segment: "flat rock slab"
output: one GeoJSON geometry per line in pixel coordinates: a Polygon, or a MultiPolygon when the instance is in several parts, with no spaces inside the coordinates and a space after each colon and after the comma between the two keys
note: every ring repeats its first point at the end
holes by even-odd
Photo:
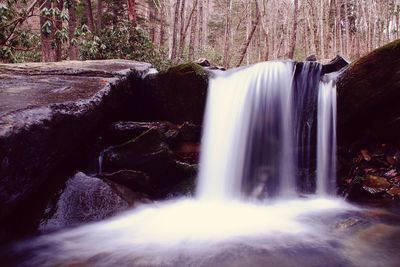
{"type": "Polygon", "coordinates": [[[95,60],[91,61],[67,61],[52,63],[35,63],[13,64],[0,64],[0,116],[10,112],[34,106],[44,106],[57,103],[61,103],[87,99],[92,97],[107,85],[113,83],[120,78],[127,75],[132,69],[139,72],[145,73],[150,69],[151,64],[126,60],[95,60]]]}
{"type": "Polygon", "coordinates": [[[39,195],[48,194],[44,187],[51,182],[57,184],[63,182],[62,178],[54,175],[58,172],[76,168],[84,157],[84,146],[92,140],[93,134],[101,129],[104,124],[123,113],[132,106],[139,106],[137,96],[141,90],[141,83],[143,76],[151,69],[151,64],[124,60],[103,60],[101,61],[69,61],[54,63],[0,64],[0,242],[13,232],[23,210],[29,210],[30,204],[39,195]]]}

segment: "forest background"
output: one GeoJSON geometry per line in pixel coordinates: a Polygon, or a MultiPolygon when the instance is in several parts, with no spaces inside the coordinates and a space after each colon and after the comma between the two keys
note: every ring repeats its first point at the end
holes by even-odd
{"type": "Polygon", "coordinates": [[[244,65],[262,61],[278,59],[290,59],[301,60],[313,54],[320,61],[331,59],[338,54],[350,60],[357,59],[362,55],[384,44],[400,37],[399,29],[400,19],[400,0],[0,0],[0,62],[12,63],[17,62],[104,59],[118,58],[150,62],[161,71],[171,65],[206,58],[215,64],[226,68],[244,65]]]}

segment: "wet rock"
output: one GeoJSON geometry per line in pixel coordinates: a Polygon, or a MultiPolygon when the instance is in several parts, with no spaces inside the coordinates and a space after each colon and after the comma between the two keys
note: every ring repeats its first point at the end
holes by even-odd
{"type": "Polygon", "coordinates": [[[124,169],[135,170],[141,171],[147,173],[149,176],[158,177],[162,174],[173,161],[173,156],[172,152],[164,141],[162,136],[156,129],[150,129],[137,137],[123,144],[107,148],[103,153],[103,167],[102,165],[103,172],[113,172],[124,169]]]}
{"type": "Polygon", "coordinates": [[[396,186],[393,186],[393,187],[388,190],[387,189],[387,194],[393,199],[400,200],[400,187],[396,186]]]}
{"type": "Polygon", "coordinates": [[[397,40],[371,52],[358,60],[350,64],[348,68],[340,78],[337,84],[337,90],[338,100],[337,104],[338,118],[338,138],[339,144],[349,144],[369,132],[370,137],[374,136],[393,140],[397,140],[400,130],[400,112],[397,99],[400,97],[400,60],[400,40],[397,40]]]}
{"type": "Polygon", "coordinates": [[[360,151],[362,152],[360,152],[362,156],[365,161],[369,161],[371,160],[371,156],[369,154],[368,150],[364,149],[362,150],[360,151]]]}
{"type": "Polygon", "coordinates": [[[175,152],[178,159],[186,163],[194,164],[199,162],[200,152],[200,143],[197,143],[185,142],[180,144],[174,148],[174,152],[175,152]]]}
{"type": "Polygon", "coordinates": [[[322,73],[329,73],[336,72],[343,69],[344,68],[349,65],[350,62],[346,60],[342,57],[339,55],[336,56],[336,57],[326,64],[325,63],[322,67],[322,73]]]}
{"type": "Polygon", "coordinates": [[[196,63],[201,66],[204,67],[210,67],[211,65],[211,63],[205,58],[201,58],[197,60],[196,63]]]}
{"type": "Polygon", "coordinates": [[[124,121],[113,123],[108,129],[105,138],[107,143],[118,144],[125,142],[137,137],[146,131],[150,129],[154,129],[160,133],[165,139],[167,143],[171,143],[178,135],[178,126],[168,122],[140,122],[124,121]]]}
{"type": "Polygon", "coordinates": [[[114,183],[110,181],[88,176],[83,173],[79,172],[67,181],[66,186],[55,203],[49,203],[45,216],[42,220],[38,230],[45,232],[52,231],[78,225],[84,223],[102,220],[128,209],[134,205],[143,202],[148,202],[145,196],[134,192],[123,186],[114,183]]]}
{"type": "Polygon", "coordinates": [[[98,176],[114,182],[125,186],[130,189],[136,192],[140,192],[150,194],[154,191],[152,188],[151,182],[149,176],[145,173],[140,171],[128,170],[121,170],[111,173],[104,173],[98,176]]]}
{"type": "Polygon", "coordinates": [[[336,230],[344,232],[349,230],[349,228],[351,228],[360,223],[361,223],[361,220],[356,218],[349,218],[344,220],[343,220],[339,222],[336,226],[336,230]]]}
{"type": "Polygon", "coordinates": [[[316,55],[312,54],[314,55],[310,55],[306,57],[305,61],[317,61],[316,55]]]}
{"type": "Polygon", "coordinates": [[[179,161],[175,161],[170,167],[167,173],[167,176],[174,177],[177,182],[175,184],[168,192],[167,197],[189,196],[193,196],[195,191],[196,179],[198,172],[198,164],[190,164],[183,162],[179,161]]]}
{"type": "Polygon", "coordinates": [[[189,63],[172,67],[165,72],[146,77],[146,88],[143,92],[143,99],[147,104],[148,121],[170,121],[174,123],[182,123],[186,121],[201,124],[202,122],[205,105],[208,82],[208,72],[196,63],[189,63]]]}
{"type": "Polygon", "coordinates": [[[390,185],[390,184],[387,179],[382,177],[370,175],[368,175],[366,180],[363,183],[363,189],[370,193],[371,194],[379,194],[386,191],[390,185]]]}
{"type": "Polygon", "coordinates": [[[13,222],[20,220],[20,215],[17,211],[30,205],[30,200],[35,199],[38,194],[47,194],[41,191],[43,187],[50,179],[56,179],[54,173],[75,168],[82,162],[85,155],[84,151],[92,138],[104,122],[108,121],[134,107],[140,110],[140,106],[132,95],[139,90],[142,75],[148,71],[150,64],[123,60],[107,60],[105,61],[80,61],[47,63],[0,64],[0,220],[0,226],[7,225],[7,234],[12,234],[13,222]]]}
{"type": "Polygon", "coordinates": [[[178,143],[179,142],[195,142],[199,143],[201,139],[202,130],[201,126],[188,122],[184,122],[179,128],[179,132],[177,136],[178,143]]]}

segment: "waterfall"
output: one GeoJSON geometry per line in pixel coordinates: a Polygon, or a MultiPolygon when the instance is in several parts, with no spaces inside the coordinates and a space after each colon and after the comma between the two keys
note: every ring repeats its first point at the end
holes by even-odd
{"type": "Polygon", "coordinates": [[[216,73],[210,82],[205,117],[197,192],[198,198],[212,200],[237,199],[243,196],[257,198],[273,197],[288,198],[295,197],[300,193],[310,193],[325,194],[333,188],[335,161],[335,92],[333,82],[321,82],[321,65],[313,62],[299,63],[288,62],[266,62],[224,73],[216,73]],[[317,164],[317,176],[313,175],[317,164]]]}
{"type": "Polygon", "coordinates": [[[331,194],[335,191],[336,177],[336,103],[336,87],[333,83],[333,80],[328,82],[321,82],[320,84],[318,100],[318,129],[317,152],[317,193],[323,195],[331,194]]]}

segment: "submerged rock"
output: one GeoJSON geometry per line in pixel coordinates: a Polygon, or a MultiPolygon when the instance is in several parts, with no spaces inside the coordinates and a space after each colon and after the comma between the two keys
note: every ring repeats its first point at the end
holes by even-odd
{"type": "Polygon", "coordinates": [[[56,203],[49,203],[46,211],[45,218],[42,219],[39,230],[46,232],[78,225],[84,223],[102,220],[130,208],[135,204],[148,201],[144,195],[136,193],[125,187],[114,183],[110,181],[88,176],[83,173],[79,172],[67,181],[65,188],[59,197],[56,203]]]}

